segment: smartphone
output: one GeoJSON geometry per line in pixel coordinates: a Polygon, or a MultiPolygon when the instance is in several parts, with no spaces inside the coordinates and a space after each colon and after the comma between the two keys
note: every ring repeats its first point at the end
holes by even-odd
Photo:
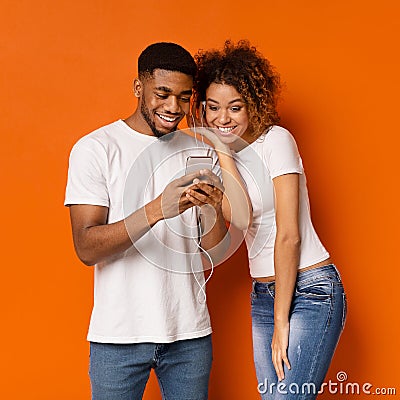
{"type": "MultiPolygon", "coordinates": [[[[189,174],[203,169],[207,169],[212,170],[212,168],[213,160],[211,156],[188,156],[186,162],[186,167],[185,174],[189,174]]],[[[202,194],[207,195],[203,190],[197,189],[198,192],[202,194]]],[[[197,178],[201,180],[201,177],[197,178]]]]}
{"type": "Polygon", "coordinates": [[[198,171],[203,169],[207,169],[212,170],[212,168],[213,160],[211,156],[188,156],[186,162],[186,167],[185,174],[187,174],[198,171]]]}

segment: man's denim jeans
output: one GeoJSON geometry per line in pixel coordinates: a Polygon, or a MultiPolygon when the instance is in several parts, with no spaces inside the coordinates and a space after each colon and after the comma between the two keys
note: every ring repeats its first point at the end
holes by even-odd
{"type": "Polygon", "coordinates": [[[90,343],[90,367],[89,372],[91,380],[93,400],[141,400],[151,369],[154,368],[160,387],[163,399],[168,400],[206,400],[208,396],[208,385],[212,359],[212,353],[211,334],[205,337],[162,344],[149,343],[129,344],[116,344],[90,343]]]}

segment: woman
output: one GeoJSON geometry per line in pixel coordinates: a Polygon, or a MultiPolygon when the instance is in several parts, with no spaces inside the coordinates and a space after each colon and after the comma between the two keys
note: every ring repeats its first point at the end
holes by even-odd
{"type": "MultiPolygon", "coordinates": [[[[221,162],[226,174],[237,177],[237,169],[246,185],[251,202],[253,218],[245,237],[248,250],[250,270],[253,281],[253,290],[251,294],[254,357],[258,381],[258,389],[264,399],[315,399],[317,392],[325,377],[345,321],[346,313],[346,300],[340,276],[328,253],[320,241],[312,225],[305,177],[301,159],[294,139],[287,130],[277,125],[279,120],[276,105],[280,87],[279,78],[270,64],[259,52],[246,41],[241,41],[236,45],[227,40],[222,51],[200,51],[195,58],[198,66],[198,77],[196,83],[196,117],[214,132],[205,134],[216,147],[229,146],[230,151],[223,156],[229,159],[231,152],[236,163],[221,162]]],[[[231,222],[236,223],[232,215],[231,222]]]]}

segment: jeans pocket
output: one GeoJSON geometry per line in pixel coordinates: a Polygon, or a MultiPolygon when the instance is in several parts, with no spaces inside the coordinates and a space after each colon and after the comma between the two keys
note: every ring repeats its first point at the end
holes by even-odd
{"type": "Polygon", "coordinates": [[[306,284],[306,283],[299,282],[296,287],[295,291],[296,295],[305,297],[316,300],[327,300],[331,298],[333,289],[332,284],[329,280],[323,280],[317,281],[310,282],[306,284]]]}

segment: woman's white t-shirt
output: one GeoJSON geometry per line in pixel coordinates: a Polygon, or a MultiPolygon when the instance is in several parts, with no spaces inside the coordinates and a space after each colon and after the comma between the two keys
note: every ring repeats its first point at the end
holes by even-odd
{"type": "Polygon", "coordinates": [[[275,275],[274,268],[274,247],[276,235],[274,196],[273,179],[278,176],[291,173],[296,173],[300,175],[299,187],[300,195],[299,216],[299,226],[301,238],[301,243],[299,269],[315,264],[329,258],[329,254],[322,244],[316,233],[311,220],[310,209],[306,180],[300,155],[294,138],[286,129],[274,125],[268,132],[234,155],[238,169],[246,184],[253,208],[253,222],[245,237],[248,252],[250,271],[251,276],[255,278],[275,275]]]}

